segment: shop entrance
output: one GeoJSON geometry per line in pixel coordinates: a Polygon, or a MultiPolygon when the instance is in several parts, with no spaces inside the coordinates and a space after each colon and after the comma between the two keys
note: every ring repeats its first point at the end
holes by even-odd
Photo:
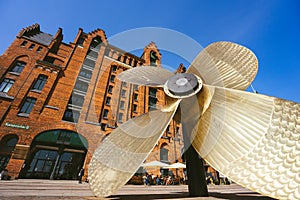
{"type": "Polygon", "coordinates": [[[82,136],[74,132],[69,131],[65,130],[52,130],[54,131],[49,131],[39,134],[34,140],[31,146],[29,154],[30,155],[26,160],[25,164],[20,174],[20,178],[48,179],[59,179],[74,180],[78,178],[78,173],[84,163],[85,158],[88,147],[87,146],[87,140],[82,136]]]}

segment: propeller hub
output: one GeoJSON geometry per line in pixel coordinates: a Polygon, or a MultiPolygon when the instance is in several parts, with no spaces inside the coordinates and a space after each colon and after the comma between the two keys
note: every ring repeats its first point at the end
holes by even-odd
{"type": "Polygon", "coordinates": [[[167,95],[172,97],[175,98],[185,98],[197,93],[202,87],[202,81],[200,78],[193,74],[187,73],[178,73],[169,78],[164,87],[164,89],[167,95]]]}

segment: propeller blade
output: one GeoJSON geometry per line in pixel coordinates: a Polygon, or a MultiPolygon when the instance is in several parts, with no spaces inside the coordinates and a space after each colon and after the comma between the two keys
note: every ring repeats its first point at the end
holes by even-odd
{"type": "Polygon", "coordinates": [[[138,85],[148,86],[159,87],[163,87],[164,83],[174,74],[169,71],[165,69],[160,67],[146,66],[140,66],[142,67],[138,67],[127,70],[123,72],[118,75],[118,79],[122,81],[138,85]]]}
{"type": "Polygon", "coordinates": [[[211,44],[201,51],[188,68],[187,73],[192,73],[197,75],[203,79],[204,83],[215,86],[219,86],[229,88],[244,90],[248,88],[254,79],[257,73],[258,67],[258,62],[256,56],[247,48],[237,44],[229,42],[217,42],[211,44]]]}
{"type": "Polygon", "coordinates": [[[186,129],[184,134],[190,138],[190,141],[193,141],[193,139],[197,133],[198,129],[198,126],[201,115],[206,112],[207,108],[208,109],[211,102],[213,96],[214,88],[203,85],[203,86],[200,92],[195,95],[191,96],[192,97],[182,99],[181,103],[180,104],[180,114],[181,118],[180,121],[186,128],[184,129],[186,129]]]}
{"type": "Polygon", "coordinates": [[[300,168],[300,104],[272,97],[237,90],[215,87],[211,86],[211,90],[215,89],[210,106],[201,118],[199,128],[193,142],[194,147],[200,155],[213,167],[234,181],[247,188],[265,195],[278,199],[300,199],[300,178],[299,174],[300,168]]]}
{"type": "Polygon", "coordinates": [[[157,143],[167,126],[170,122],[179,104],[180,100],[179,100],[167,105],[163,110],[155,110],[129,120],[120,126],[107,136],[94,153],[89,168],[89,179],[90,187],[94,194],[97,196],[105,197],[113,194],[129,180],[149,154],[157,143]]]}

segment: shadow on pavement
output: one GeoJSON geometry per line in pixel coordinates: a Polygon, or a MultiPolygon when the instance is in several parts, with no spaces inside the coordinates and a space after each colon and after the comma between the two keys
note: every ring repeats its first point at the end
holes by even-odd
{"type": "Polygon", "coordinates": [[[230,194],[218,193],[210,192],[208,197],[190,197],[188,193],[184,192],[184,193],[163,194],[151,194],[147,195],[141,194],[133,195],[135,194],[125,195],[114,195],[110,196],[107,198],[103,198],[91,197],[87,199],[95,199],[93,200],[101,199],[122,200],[147,200],[168,199],[188,199],[192,200],[201,199],[218,199],[223,200],[221,199],[240,200],[254,200],[252,199],[259,200],[273,200],[273,198],[262,196],[256,196],[255,193],[250,192],[248,193],[234,194],[230,194]]]}

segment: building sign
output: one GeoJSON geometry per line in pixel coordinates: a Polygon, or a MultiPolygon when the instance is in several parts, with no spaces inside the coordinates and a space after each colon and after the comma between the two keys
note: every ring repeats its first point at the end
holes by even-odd
{"type": "Polygon", "coordinates": [[[21,129],[25,129],[27,130],[31,127],[27,125],[14,124],[7,122],[6,121],[5,126],[15,128],[21,129]]]}

